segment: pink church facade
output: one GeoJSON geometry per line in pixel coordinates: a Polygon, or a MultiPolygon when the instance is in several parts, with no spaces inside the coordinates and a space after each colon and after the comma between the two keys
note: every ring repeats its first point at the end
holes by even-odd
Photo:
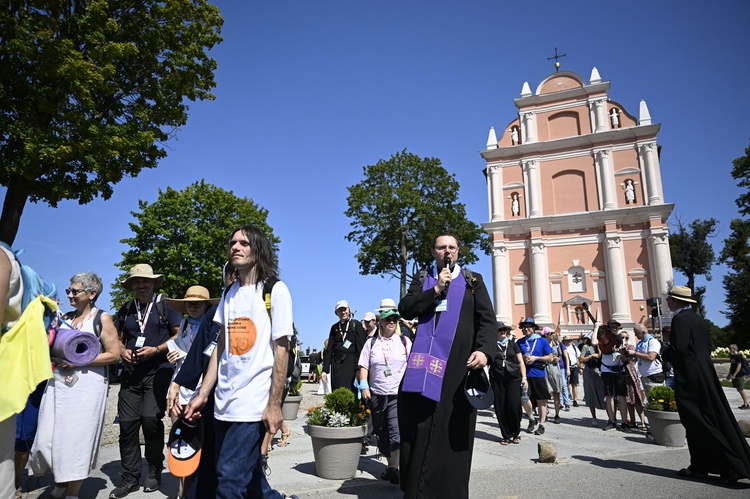
{"type": "Polygon", "coordinates": [[[595,67],[588,83],[575,72],[559,71],[542,80],[533,94],[525,82],[520,98],[514,100],[519,113],[498,137],[491,128],[486,149],[480,153],[485,160],[488,191],[489,221],[482,225],[492,238],[493,298],[498,320],[516,325],[523,317],[533,317],[540,326],[558,327],[562,333],[574,334],[591,330],[591,322],[582,310],[585,302],[597,320],[617,319],[628,330],[637,322],[649,322],[648,298],[662,297],[673,281],[666,221],[675,206],[664,202],[657,139],[660,124],[652,124],[646,103],[641,100],[638,119],[608,95],[610,84],[602,81],[595,67]]]}

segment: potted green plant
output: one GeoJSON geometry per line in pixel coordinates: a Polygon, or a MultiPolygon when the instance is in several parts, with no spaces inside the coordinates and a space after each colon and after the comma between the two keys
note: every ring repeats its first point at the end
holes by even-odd
{"type": "Polygon", "coordinates": [[[359,457],[364,436],[366,432],[370,411],[362,402],[358,401],[350,390],[342,387],[325,396],[324,405],[310,408],[306,417],[307,431],[311,438],[317,475],[322,478],[329,479],[348,479],[355,476],[359,461],[359,457]]]}
{"type": "Polygon", "coordinates": [[[673,390],[666,386],[658,386],[651,389],[645,409],[645,414],[648,419],[650,428],[650,432],[656,444],[675,447],[682,447],[685,443],[685,429],[681,423],[673,390]]]}
{"type": "Polygon", "coordinates": [[[300,405],[303,398],[300,392],[303,384],[300,378],[297,382],[290,386],[289,391],[282,406],[282,413],[284,420],[295,420],[297,417],[300,405]]]}

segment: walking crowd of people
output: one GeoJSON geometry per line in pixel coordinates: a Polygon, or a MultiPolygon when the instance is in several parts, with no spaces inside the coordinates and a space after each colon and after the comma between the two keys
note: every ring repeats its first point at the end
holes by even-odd
{"type": "MultiPolygon", "coordinates": [[[[750,477],[750,450],[735,420],[710,360],[710,341],[705,322],[690,308],[695,302],[690,289],[675,285],[666,300],[674,315],[670,328],[662,331],[661,342],[644,324],[634,324],[632,334],[614,319],[577,335],[538,325],[533,317],[523,318],[517,326],[497,321],[483,276],[459,265],[459,243],[451,234],[439,234],[432,242],[433,265],[418,274],[399,303],[387,297],[359,322],[346,299],[338,301],[333,309],[337,318],[321,351],[313,349],[308,381],[350,390],[371,408],[370,432],[386,462],[380,478],[400,487],[406,498],[468,497],[478,407],[494,407],[503,447],[521,443],[524,413],[528,421],[525,433],[539,436],[566,422],[566,414],[580,403],[589,408],[592,426],[629,433],[650,431],[644,411],[650,391],[659,386],[674,386],[679,415],[686,430],[691,463],[677,475],[700,479],[717,473],[730,483],[750,477]]],[[[62,327],[94,335],[98,351],[84,363],[53,357],[51,374],[36,389],[19,415],[0,421],[0,499],[20,495],[19,476],[24,466],[35,475],[51,473],[56,481],[47,497],[77,499],[83,482],[96,465],[104,421],[110,366],[121,367],[118,407],[121,480],[108,497],[122,498],[141,488],[146,492],[159,490],[166,459],[172,473],[180,478],[177,498],[288,497],[273,488],[267,477],[270,440],[281,430],[281,447],[292,436],[282,417],[281,406],[292,383],[289,355],[296,350],[290,289],[279,278],[277,257],[267,236],[253,225],[234,229],[227,242],[222,297],[214,297],[201,285],[190,286],[181,298],[166,297],[158,292],[166,277],[147,264],[133,265],[121,285],[133,295],[112,317],[95,306],[103,281],[90,271],[73,275],[65,292],[72,311],[61,315],[62,327]],[[170,416],[174,426],[165,446],[164,415],[170,416]],[[143,457],[147,464],[146,477],[141,476],[143,457]],[[143,433],[144,455],[138,438],[143,433]]],[[[22,315],[20,267],[11,251],[0,250],[0,313],[5,341],[17,330],[22,315]]],[[[729,378],[742,396],[742,409],[749,409],[742,374],[746,362],[733,344],[729,378]]]]}

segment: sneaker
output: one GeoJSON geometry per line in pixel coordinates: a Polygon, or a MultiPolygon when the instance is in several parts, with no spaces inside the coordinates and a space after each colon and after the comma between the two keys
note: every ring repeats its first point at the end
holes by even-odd
{"type": "Polygon", "coordinates": [[[112,490],[109,495],[109,499],[117,499],[121,498],[126,497],[129,493],[134,492],[139,490],[139,484],[135,481],[123,479],[119,486],[112,490]]]}
{"type": "Polygon", "coordinates": [[[555,415],[553,419],[553,424],[560,424],[560,419],[559,415],[555,415]]]}
{"type": "Polygon", "coordinates": [[[629,424],[624,423],[619,426],[619,430],[624,432],[627,433],[632,433],[632,430],[629,424]]]}
{"type": "Polygon", "coordinates": [[[533,433],[537,423],[536,424],[536,420],[530,420],[526,431],[528,432],[526,433],[533,433]]]}
{"type": "Polygon", "coordinates": [[[610,421],[609,420],[603,429],[605,431],[616,429],[617,429],[617,424],[614,422],[610,421]]]}
{"type": "Polygon", "coordinates": [[[742,410],[750,410],[750,405],[746,404],[739,406],[738,408],[742,410]]]}
{"type": "Polygon", "coordinates": [[[542,435],[545,433],[545,429],[543,425],[540,424],[536,430],[534,432],[535,435],[542,435]]]}
{"type": "Polygon", "coordinates": [[[148,493],[149,492],[153,492],[158,490],[161,482],[162,466],[159,464],[158,468],[154,465],[148,464],[148,475],[144,483],[143,491],[148,493]]]}
{"type": "Polygon", "coordinates": [[[579,407],[579,405],[577,401],[573,401],[572,405],[574,406],[572,407],[579,407]]]}
{"type": "Polygon", "coordinates": [[[598,421],[596,418],[593,418],[592,421],[592,426],[597,427],[599,426],[599,422],[598,421]]]}

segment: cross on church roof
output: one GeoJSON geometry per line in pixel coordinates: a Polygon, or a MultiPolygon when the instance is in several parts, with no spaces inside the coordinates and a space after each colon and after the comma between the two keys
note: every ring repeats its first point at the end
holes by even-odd
{"type": "Polygon", "coordinates": [[[555,47],[555,53],[553,57],[546,58],[549,60],[555,59],[555,67],[556,71],[558,71],[560,66],[559,58],[564,57],[567,55],[565,54],[558,54],[558,49],[559,48],[555,47]]]}

